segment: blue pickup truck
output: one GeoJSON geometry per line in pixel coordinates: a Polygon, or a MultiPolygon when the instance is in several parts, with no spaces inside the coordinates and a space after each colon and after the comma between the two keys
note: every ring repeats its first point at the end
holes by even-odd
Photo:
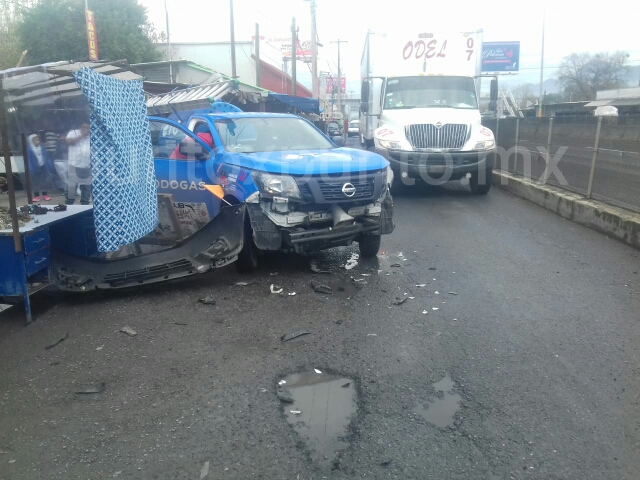
{"type": "Polygon", "coordinates": [[[393,174],[386,159],[372,152],[344,148],[341,138],[330,139],[311,123],[295,115],[233,112],[217,113],[204,110],[194,112],[181,123],[167,118],[150,117],[150,122],[159,194],[171,194],[177,202],[206,204],[209,218],[214,218],[222,206],[245,204],[244,242],[236,263],[239,271],[249,271],[257,267],[258,251],[292,251],[301,254],[311,254],[324,249],[358,242],[361,255],[370,258],[378,253],[382,235],[393,232],[393,203],[389,188],[393,174]],[[208,185],[222,185],[224,196],[220,201],[206,189],[208,185]]]}

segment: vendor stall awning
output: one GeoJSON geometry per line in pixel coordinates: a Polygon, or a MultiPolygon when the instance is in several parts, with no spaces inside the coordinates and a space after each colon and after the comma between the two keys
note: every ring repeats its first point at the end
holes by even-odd
{"type": "Polygon", "coordinates": [[[320,114],[319,103],[319,99],[300,97],[283,94],[269,93],[268,100],[280,102],[303,112],[313,114],[320,114]]]}
{"type": "Polygon", "coordinates": [[[255,103],[259,102],[261,98],[267,96],[267,91],[241,83],[227,77],[222,76],[213,83],[173,91],[168,93],[150,97],[147,101],[147,107],[149,115],[164,115],[178,111],[209,108],[213,102],[220,100],[228,94],[233,94],[238,97],[241,103],[248,101],[255,103]]]}

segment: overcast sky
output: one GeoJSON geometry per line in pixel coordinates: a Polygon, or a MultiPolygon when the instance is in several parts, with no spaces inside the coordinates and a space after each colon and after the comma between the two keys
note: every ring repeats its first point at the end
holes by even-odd
{"type": "MultiPolygon", "coordinates": [[[[342,65],[351,89],[359,82],[359,66],[367,29],[386,32],[393,35],[406,36],[408,32],[453,30],[462,31],[484,29],[484,41],[521,41],[521,72],[517,83],[537,82],[539,77],[543,8],[546,2],[545,78],[551,78],[562,57],[573,52],[594,52],[624,50],[630,52],[630,65],[640,65],[640,42],[637,34],[638,18],[630,1],[610,0],[597,6],[574,0],[537,0],[526,2],[519,0],[498,0],[480,1],[456,0],[428,2],[423,0],[395,0],[386,2],[366,0],[316,0],[318,36],[324,47],[319,49],[319,70],[337,72],[337,47],[329,42],[339,39],[349,41],[341,46],[342,65]]],[[[292,16],[296,17],[301,41],[310,39],[310,15],[309,2],[302,0],[234,0],[236,40],[251,40],[257,21],[260,25],[261,35],[269,37],[289,37],[292,16]]],[[[229,0],[166,0],[169,12],[171,39],[175,42],[227,41],[229,37],[229,0]]],[[[147,7],[150,19],[158,30],[165,31],[164,0],[139,0],[147,7]]],[[[307,67],[300,63],[298,71],[307,67]]]]}

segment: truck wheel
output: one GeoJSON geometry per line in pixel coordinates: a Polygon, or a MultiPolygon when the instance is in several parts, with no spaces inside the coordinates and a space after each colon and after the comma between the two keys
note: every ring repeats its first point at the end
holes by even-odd
{"type": "Polygon", "coordinates": [[[370,258],[375,257],[378,253],[380,249],[381,241],[381,235],[367,235],[360,237],[358,242],[360,254],[363,258],[370,258]]]}
{"type": "Polygon", "coordinates": [[[253,239],[252,230],[248,214],[247,212],[245,222],[243,247],[235,263],[237,271],[241,273],[250,273],[256,270],[258,263],[258,249],[253,239]]]}
{"type": "Polygon", "coordinates": [[[486,195],[490,191],[492,183],[492,174],[493,170],[489,168],[486,172],[484,183],[480,184],[479,177],[477,173],[472,174],[471,179],[470,177],[469,182],[470,188],[472,193],[476,195],[486,195]]]}

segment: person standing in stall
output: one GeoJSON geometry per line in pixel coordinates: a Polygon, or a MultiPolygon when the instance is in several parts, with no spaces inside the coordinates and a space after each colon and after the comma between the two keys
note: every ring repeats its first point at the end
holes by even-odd
{"type": "Polygon", "coordinates": [[[89,205],[91,198],[91,192],[90,149],[90,126],[88,122],[83,122],[78,129],[72,130],[67,134],[65,140],[68,145],[68,170],[67,193],[67,204],[70,205],[74,204],[76,196],[76,189],[79,184],[81,195],[80,203],[83,205],[89,205]]]}
{"type": "Polygon", "coordinates": [[[33,201],[38,202],[42,200],[47,201],[51,200],[47,193],[47,189],[54,177],[54,167],[53,163],[49,157],[46,150],[41,143],[38,134],[33,134],[28,137],[28,158],[31,181],[33,189],[33,201]]]}

